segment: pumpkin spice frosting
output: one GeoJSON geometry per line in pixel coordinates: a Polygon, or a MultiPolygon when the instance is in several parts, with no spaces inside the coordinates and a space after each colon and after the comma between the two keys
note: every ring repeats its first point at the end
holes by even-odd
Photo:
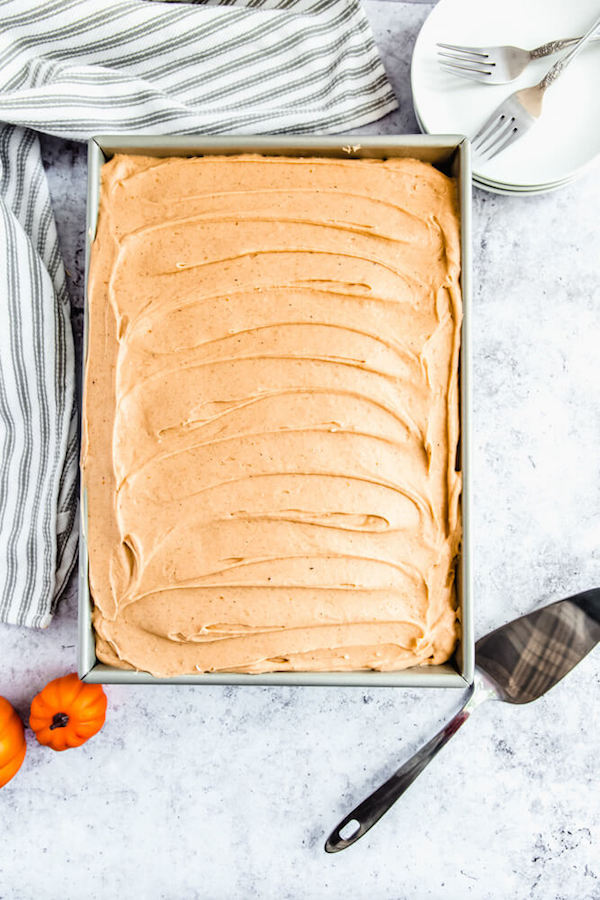
{"type": "Polygon", "coordinates": [[[460,474],[455,469],[458,434],[458,357],[460,340],[459,229],[454,182],[429,165],[411,159],[367,160],[242,156],[164,159],[119,155],[104,166],[98,224],[89,277],[89,330],[82,463],[88,502],[89,571],[98,656],[104,663],[165,676],[198,672],[388,670],[446,661],[454,649],[457,631],[454,574],[460,539],[460,474]]]}

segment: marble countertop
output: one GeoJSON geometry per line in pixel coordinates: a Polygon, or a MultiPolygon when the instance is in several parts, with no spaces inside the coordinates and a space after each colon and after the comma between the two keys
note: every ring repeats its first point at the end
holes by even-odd
{"type": "MultiPolygon", "coordinates": [[[[546,697],[527,707],[486,704],[381,823],[352,849],[333,857],[323,854],[323,841],[337,820],[384,779],[455,710],[461,694],[450,690],[139,687],[108,687],[110,714],[102,732],[80,750],[57,755],[31,741],[23,770],[1,794],[0,899],[7,900],[111,897],[312,900],[323,898],[482,898],[600,898],[599,714],[600,654],[596,651],[546,697]]],[[[594,174],[556,193],[524,199],[474,192],[474,484],[473,537],[477,635],[537,605],[600,584],[599,330],[600,178],[594,174]]],[[[75,668],[76,604],[74,580],[52,626],[45,633],[0,626],[0,691],[27,717],[29,700],[49,679],[75,668]]],[[[86,156],[81,145],[45,138],[43,147],[72,294],[74,331],[81,337],[86,156]]],[[[410,99],[409,69],[412,44],[431,6],[387,0],[364,0],[401,109],[366,130],[372,133],[417,132],[410,99]]]]}

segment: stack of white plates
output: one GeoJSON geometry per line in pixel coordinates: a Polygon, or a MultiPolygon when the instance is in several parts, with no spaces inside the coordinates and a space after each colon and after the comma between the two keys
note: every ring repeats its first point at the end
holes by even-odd
{"type": "MultiPolygon", "coordinates": [[[[438,63],[436,42],[476,46],[511,44],[530,49],[552,39],[579,36],[585,32],[598,14],[598,0],[526,0],[501,0],[440,0],[423,26],[414,48],[411,73],[414,108],[420,128],[427,133],[457,133],[472,136],[500,103],[515,90],[537,83],[559,56],[550,56],[532,62],[514,83],[501,85],[487,85],[469,81],[442,70],[438,63]]],[[[474,160],[473,182],[481,188],[497,193],[523,196],[555,190],[574,181],[600,159],[600,42],[591,42],[546,93],[542,116],[528,133],[489,161],[474,160]]]]}

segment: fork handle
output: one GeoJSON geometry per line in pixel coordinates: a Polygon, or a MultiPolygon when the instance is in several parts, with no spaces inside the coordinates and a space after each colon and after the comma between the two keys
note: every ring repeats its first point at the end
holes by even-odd
{"type": "Polygon", "coordinates": [[[581,51],[584,47],[592,38],[595,32],[600,25],[600,17],[598,17],[585,34],[573,45],[571,49],[554,64],[538,85],[539,90],[543,93],[551,84],[555,82],[565,69],[581,51]]]}
{"type": "MultiPolygon", "coordinates": [[[[573,46],[582,38],[577,37],[554,40],[543,44],[530,51],[530,55],[532,59],[538,59],[555,53],[573,46]]],[[[591,39],[593,41],[600,41],[600,34],[594,34],[591,39]]]]}

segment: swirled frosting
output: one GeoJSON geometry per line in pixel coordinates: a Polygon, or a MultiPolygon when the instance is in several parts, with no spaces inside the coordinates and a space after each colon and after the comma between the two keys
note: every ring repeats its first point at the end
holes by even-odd
{"type": "Polygon", "coordinates": [[[458,360],[461,316],[458,221],[454,182],[429,165],[411,159],[361,160],[243,156],[163,159],[118,155],[104,166],[98,224],[89,277],[89,337],[85,392],[82,467],[88,499],[89,572],[99,659],[107,663],[170,677],[181,673],[393,669],[444,662],[453,651],[457,634],[454,572],[460,537],[460,474],[455,469],[458,434],[458,360]]]}

